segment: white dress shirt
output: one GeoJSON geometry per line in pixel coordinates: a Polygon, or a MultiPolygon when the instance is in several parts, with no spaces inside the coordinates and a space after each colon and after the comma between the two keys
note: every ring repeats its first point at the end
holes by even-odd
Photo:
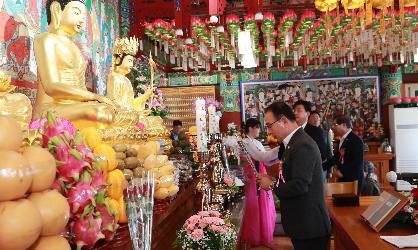
{"type": "Polygon", "coordinates": [[[304,124],[303,123],[301,127],[302,127],[304,130],[308,122],[308,120],[306,120],[304,124]]]}
{"type": "Polygon", "coordinates": [[[301,128],[299,127],[298,127],[288,135],[283,141],[283,143],[286,149],[287,149],[287,146],[295,132],[299,129],[301,128]]]}
{"type": "Polygon", "coordinates": [[[340,149],[344,141],[350,132],[352,132],[352,131],[351,127],[341,138],[339,144],[339,149],[340,149]]]}
{"type": "Polygon", "coordinates": [[[267,163],[267,165],[275,164],[271,162],[278,159],[278,157],[279,147],[276,147],[270,150],[266,151],[264,147],[261,142],[249,136],[248,136],[242,140],[245,144],[246,148],[253,159],[257,161],[267,163]]]}

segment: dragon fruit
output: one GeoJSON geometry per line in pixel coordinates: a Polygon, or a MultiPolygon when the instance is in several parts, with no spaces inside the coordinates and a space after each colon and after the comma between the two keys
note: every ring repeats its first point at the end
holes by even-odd
{"type": "Polygon", "coordinates": [[[102,218],[94,218],[91,213],[86,216],[78,219],[71,223],[70,227],[72,232],[74,236],[73,240],[76,244],[78,250],[84,246],[91,247],[99,240],[105,238],[101,230],[102,218]]]}
{"type": "Polygon", "coordinates": [[[104,235],[106,240],[112,240],[115,234],[117,228],[117,224],[115,223],[115,219],[108,205],[103,204],[99,204],[96,208],[96,211],[100,213],[100,216],[99,216],[102,220],[102,232],[104,235]]]}
{"type": "Polygon", "coordinates": [[[57,190],[60,194],[66,195],[67,193],[66,185],[65,184],[62,178],[59,177],[58,179],[57,177],[53,183],[50,188],[53,189],[57,190]]]}
{"type": "Polygon", "coordinates": [[[84,161],[90,164],[92,164],[95,159],[93,152],[87,147],[83,144],[76,144],[74,148],[80,153],[83,160],[84,161]]]}
{"type": "Polygon", "coordinates": [[[106,185],[105,179],[102,171],[100,170],[94,170],[92,173],[92,177],[91,186],[95,189],[103,189],[106,185]]]}
{"type": "Polygon", "coordinates": [[[57,145],[55,150],[56,152],[55,156],[58,161],[58,165],[57,170],[59,174],[66,182],[70,183],[74,183],[74,181],[78,181],[81,173],[89,164],[84,161],[83,160],[81,155],[76,149],[72,149],[71,147],[64,143],[57,145]]]}
{"type": "Polygon", "coordinates": [[[87,171],[83,172],[83,176],[82,180],[69,190],[68,195],[68,201],[70,205],[71,212],[73,215],[78,215],[82,213],[84,213],[85,207],[95,203],[94,198],[95,200],[96,191],[91,185],[91,180],[87,171]]]}
{"type": "Polygon", "coordinates": [[[55,119],[52,114],[53,113],[48,113],[47,116],[47,121],[44,127],[43,132],[43,137],[42,135],[43,141],[43,147],[47,147],[50,140],[54,137],[59,135],[63,135],[67,138],[69,138],[74,137],[76,133],[76,129],[70,121],[62,118],[55,119]]]}
{"type": "Polygon", "coordinates": [[[109,240],[113,238],[117,228],[115,221],[114,215],[109,208],[107,195],[106,182],[97,157],[93,152],[84,145],[82,136],[67,119],[56,119],[48,112],[48,118],[44,126],[42,126],[42,120],[32,126],[37,127],[43,131],[42,146],[55,156],[57,164],[57,174],[56,179],[51,187],[57,190],[66,197],[70,206],[70,220],[68,227],[73,235],[69,240],[77,245],[77,249],[81,249],[83,246],[92,247],[100,239],[105,238],[109,240]]]}

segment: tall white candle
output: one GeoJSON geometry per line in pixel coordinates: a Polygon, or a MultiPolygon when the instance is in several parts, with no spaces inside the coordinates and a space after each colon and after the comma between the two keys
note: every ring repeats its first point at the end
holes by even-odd
{"type": "Polygon", "coordinates": [[[208,108],[209,122],[209,134],[212,134],[217,133],[216,130],[216,110],[215,106],[211,104],[208,108]]]}
{"type": "Polygon", "coordinates": [[[207,140],[206,121],[206,117],[205,100],[203,99],[197,98],[199,99],[196,99],[196,120],[197,140],[197,146],[198,152],[202,152],[207,151],[207,140]]]}
{"type": "Polygon", "coordinates": [[[220,118],[217,114],[215,117],[216,121],[215,119],[215,133],[220,133],[220,118]]]}

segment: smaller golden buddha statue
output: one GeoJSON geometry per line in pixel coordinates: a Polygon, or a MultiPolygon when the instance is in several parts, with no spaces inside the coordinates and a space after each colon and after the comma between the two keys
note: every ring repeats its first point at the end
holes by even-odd
{"type": "Polygon", "coordinates": [[[151,69],[151,82],[144,94],[136,97],[131,81],[125,76],[130,73],[134,65],[134,57],[137,53],[139,43],[137,38],[133,37],[129,38],[117,38],[114,45],[112,63],[112,69],[107,79],[107,86],[106,97],[115,103],[119,109],[126,113],[135,114],[139,117],[138,122],[142,124],[140,131],[135,132],[136,127],[133,129],[125,126],[121,132],[116,132],[116,134],[128,134],[135,137],[138,133],[140,134],[147,135],[147,137],[163,137],[166,130],[162,123],[162,118],[154,116],[149,116],[151,110],[146,108],[147,101],[152,101],[153,91],[154,91],[153,80],[156,65],[151,56],[150,57],[149,62],[151,69]]]}
{"type": "Polygon", "coordinates": [[[17,87],[12,85],[11,84],[11,77],[3,74],[4,73],[0,72],[0,115],[12,117],[17,120],[21,127],[23,131],[28,131],[28,126],[32,116],[32,107],[31,102],[27,96],[23,94],[19,93],[10,93],[17,87]]]}
{"type": "Polygon", "coordinates": [[[146,101],[150,98],[154,90],[152,82],[145,93],[138,97],[136,97],[130,80],[125,76],[130,73],[134,65],[134,56],[137,54],[139,42],[135,37],[131,38],[117,38],[114,45],[112,63],[112,70],[107,79],[107,85],[106,96],[124,110],[137,112],[142,118],[151,112],[145,108],[146,101]]]}

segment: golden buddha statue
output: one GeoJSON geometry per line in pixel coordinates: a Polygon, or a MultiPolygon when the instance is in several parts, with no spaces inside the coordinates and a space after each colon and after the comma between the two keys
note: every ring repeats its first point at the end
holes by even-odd
{"type": "MultiPolygon", "coordinates": [[[[149,136],[154,136],[161,137],[165,131],[161,117],[149,116],[151,110],[146,108],[146,104],[148,100],[152,101],[153,92],[154,90],[153,81],[155,69],[156,66],[151,56],[149,60],[151,71],[151,80],[150,85],[143,95],[136,97],[130,80],[125,76],[130,73],[134,65],[134,56],[137,54],[139,41],[135,38],[117,38],[114,45],[112,63],[112,69],[107,79],[107,87],[106,96],[115,103],[122,110],[127,113],[134,113],[140,116],[139,123],[143,123],[143,127],[140,132],[149,136]]],[[[131,134],[136,133],[131,130],[131,134]]]]}
{"type": "Polygon", "coordinates": [[[122,109],[137,112],[142,117],[149,114],[151,110],[146,110],[145,107],[146,102],[151,96],[154,90],[152,82],[143,95],[136,97],[130,80],[125,76],[130,73],[134,65],[134,57],[137,53],[139,43],[137,39],[132,37],[130,38],[117,38],[114,45],[112,63],[112,70],[107,79],[106,96],[122,108],[122,109]]]}
{"type": "Polygon", "coordinates": [[[86,62],[80,50],[71,39],[75,35],[81,32],[86,16],[86,11],[85,0],[76,0],[72,1],[62,0],[47,0],[46,7],[49,30],[41,34],[35,38],[34,43],[35,58],[37,63],[40,82],[38,89],[34,113],[35,120],[40,117],[48,111],[52,111],[59,116],[69,119],[79,128],[89,126],[103,127],[110,124],[118,124],[123,125],[137,123],[138,114],[126,114],[118,110],[117,106],[114,102],[103,96],[91,92],[86,88],[85,81],[86,62]]]}
{"type": "Polygon", "coordinates": [[[12,85],[11,84],[11,77],[3,74],[0,71],[0,115],[4,116],[8,116],[13,118],[17,120],[21,127],[23,131],[27,131],[29,123],[31,119],[32,113],[32,107],[31,102],[27,96],[23,94],[19,93],[9,93],[17,87],[12,85]]]}

